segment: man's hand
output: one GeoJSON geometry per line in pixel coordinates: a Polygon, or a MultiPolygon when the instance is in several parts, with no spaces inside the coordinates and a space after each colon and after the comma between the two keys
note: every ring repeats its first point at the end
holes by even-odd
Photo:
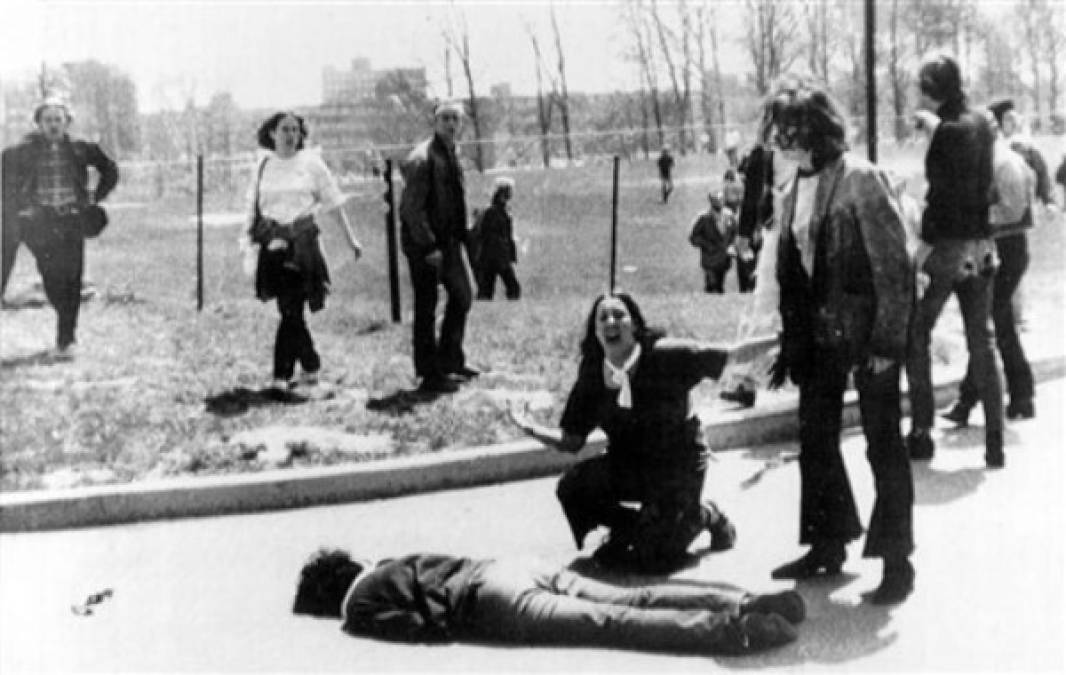
{"type": "Polygon", "coordinates": [[[443,260],[443,253],[439,250],[434,250],[425,257],[425,262],[436,269],[440,270],[443,260]]]}

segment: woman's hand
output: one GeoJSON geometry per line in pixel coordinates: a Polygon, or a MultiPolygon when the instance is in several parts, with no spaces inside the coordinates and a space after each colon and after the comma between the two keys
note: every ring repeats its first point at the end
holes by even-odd
{"type": "Polygon", "coordinates": [[[288,248],[289,244],[285,239],[281,238],[274,238],[268,243],[267,248],[268,251],[275,251],[284,250],[288,248]]]}

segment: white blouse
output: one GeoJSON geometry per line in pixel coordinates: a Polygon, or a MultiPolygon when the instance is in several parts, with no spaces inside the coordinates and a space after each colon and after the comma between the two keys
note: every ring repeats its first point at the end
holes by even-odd
{"type": "Polygon", "coordinates": [[[802,263],[809,276],[813,276],[814,243],[811,238],[811,222],[814,215],[814,206],[819,180],[819,173],[808,177],[796,176],[796,197],[793,217],[791,226],[795,242],[799,250],[802,263]]]}
{"type": "MultiPolygon", "coordinates": [[[[290,158],[281,158],[274,154],[268,155],[259,186],[259,208],[262,215],[283,224],[289,224],[302,217],[341,206],[345,198],[332,174],[318,153],[302,149],[290,158]]],[[[249,225],[254,214],[254,200],[259,166],[257,165],[252,177],[252,181],[247,196],[249,225]]]]}

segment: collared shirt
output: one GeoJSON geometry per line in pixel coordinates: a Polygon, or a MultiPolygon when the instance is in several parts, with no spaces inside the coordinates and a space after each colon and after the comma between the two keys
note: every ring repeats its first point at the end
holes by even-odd
{"type": "Polygon", "coordinates": [[[56,143],[49,143],[40,157],[36,173],[36,200],[41,206],[59,207],[75,203],[77,198],[71,176],[71,168],[60,144],[56,143]]]}

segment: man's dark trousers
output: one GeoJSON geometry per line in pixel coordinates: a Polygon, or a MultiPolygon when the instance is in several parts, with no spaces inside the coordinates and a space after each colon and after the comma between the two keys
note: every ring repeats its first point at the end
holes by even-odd
{"type": "Polygon", "coordinates": [[[465,357],[462,347],[465,331],[466,318],[472,304],[472,291],[469,278],[458,241],[444,246],[443,257],[439,270],[428,263],[423,256],[407,255],[414,297],[413,351],[416,375],[423,378],[436,378],[462,370],[465,366],[465,357]],[[439,340],[436,335],[436,307],[438,300],[438,286],[444,287],[447,298],[439,340]]]}
{"type": "MultiPolygon", "coordinates": [[[[840,449],[841,414],[848,373],[846,358],[833,350],[817,350],[811,360],[820,367],[810,369],[800,387],[799,417],[800,427],[801,516],[800,543],[807,544],[851,541],[861,534],[862,528],[853,494],[840,449]]],[[[892,557],[909,555],[913,549],[912,511],[914,497],[910,463],[900,432],[900,365],[894,364],[877,374],[862,366],[855,370],[854,379],[858,393],[862,427],[867,443],[867,456],[874,478],[876,496],[864,550],[865,557],[892,557]]]]}
{"type": "Polygon", "coordinates": [[[23,220],[19,224],[24,241],[35,257],[46,297],[57,313],[56,345],[63,349],[74,343],[78,317],[80,309],[82,280],[84,263],[84,239],[81,233],[79,215],[60,215],[41,213],[32,220],[23,220]]]}
{"type": "MultiPolygon", "coordinates": [[[[1022,232],[996,239],[997,251],[1001,263],[993,279],[992,302],[992,316],[997,346],[1002,360],[1006,377],[1007,391],[1012,402],[1030,401],[1034,395],[1034,382],[1032,372],[1018,335],[1015,321],[1012,298],[1029,264],[1029,253],[1026,233],[1022,232]]],[[[973,407],[980,398],[976,376],[972,371],[971,358],[966,376],[960,385],[960,402],[967,407],[973,407]]]]}

